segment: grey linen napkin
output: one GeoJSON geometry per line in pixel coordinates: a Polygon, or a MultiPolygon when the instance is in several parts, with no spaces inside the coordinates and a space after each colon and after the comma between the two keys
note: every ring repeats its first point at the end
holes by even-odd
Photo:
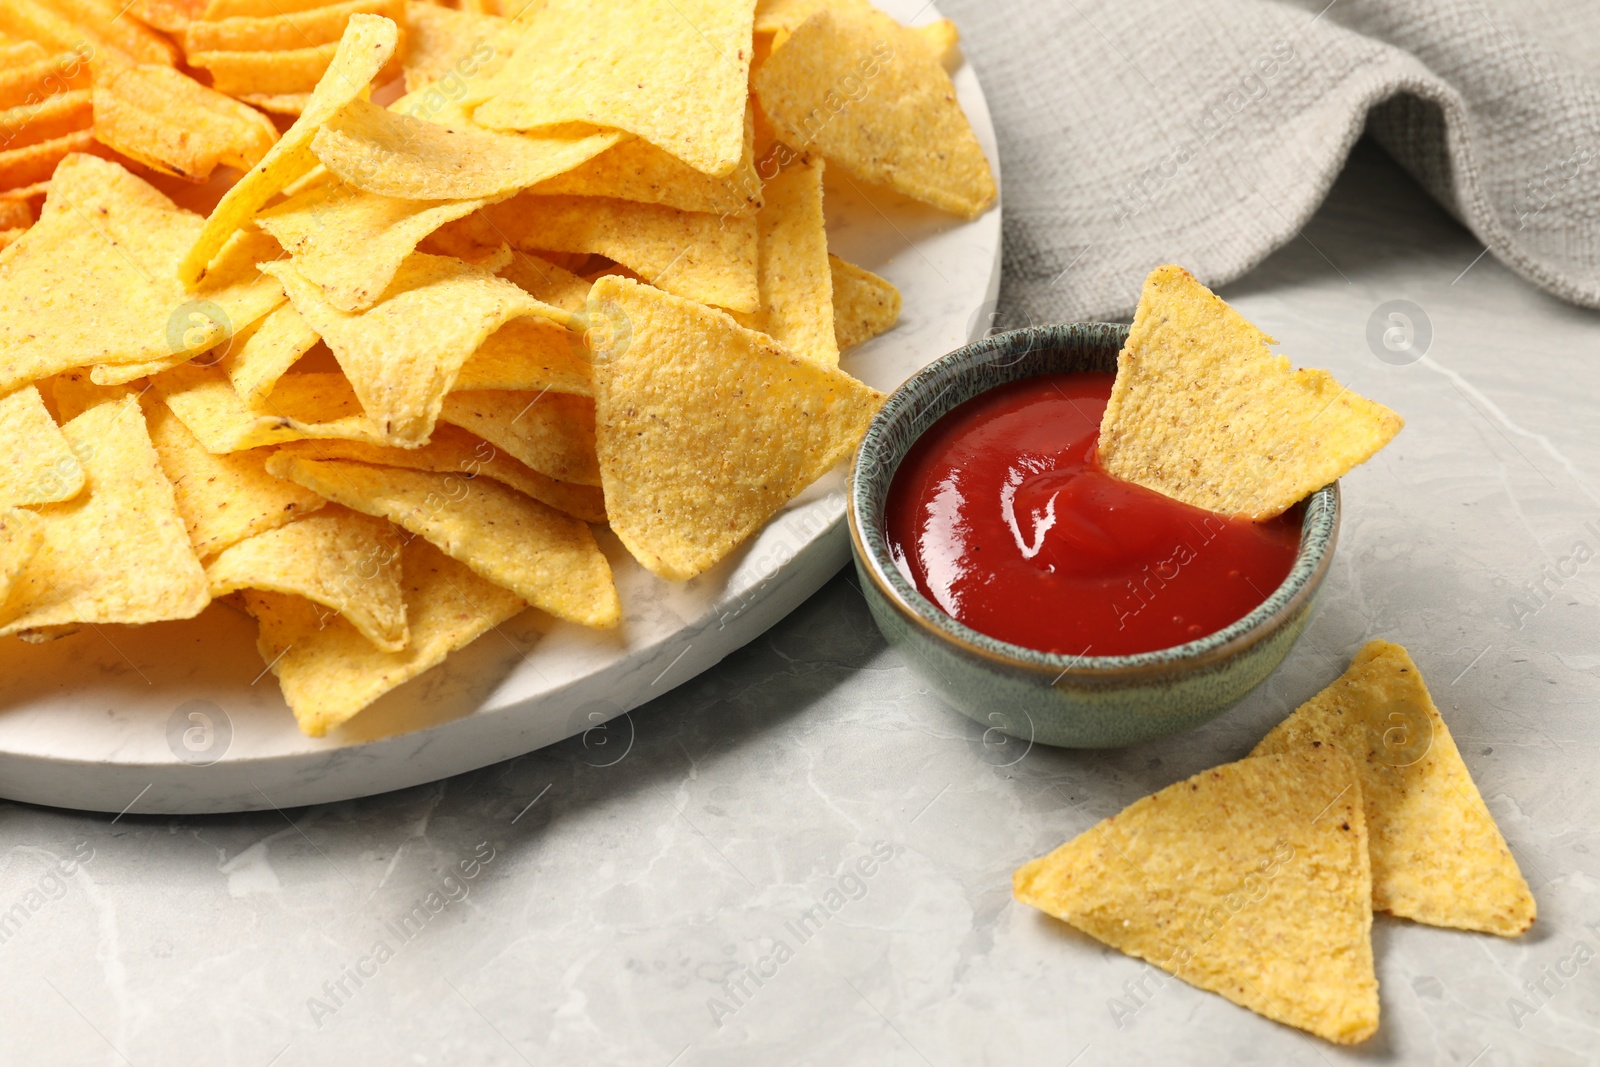
{"type": "Polygon", "coordinates": [[[1235,279],[1299,233],[1326,194],[1356,139],[1366,130],[1501,261],[1550,293],[1584,306],[1600,307],[1600,1],[1586,0],[1319,0],[1305,5],[1264,0],[941,0],[941,10],[961,25],[964,51],[984,84],[999,137],[1005,217],[1002,319],[1073,320],[1128,316],[1150,267],[1177,261],[1213,287],[1235,279]]]}

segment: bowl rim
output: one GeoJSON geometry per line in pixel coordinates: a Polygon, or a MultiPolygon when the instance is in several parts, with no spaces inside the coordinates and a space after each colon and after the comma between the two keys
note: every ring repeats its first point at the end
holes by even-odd
{"type": "MultiPolygon", "coordinates": [[[[896,610],[925,633],[972,656],[1004,667],[1053,676],[1052,686],[1064,678],[1119,679],[1162,676],[1221,663],[1266,639],[1291,620],[1315,593],[1330,564],[1337,541],[1341,506],[1337,479],[1306,498],[1300,545],[1289,574],[1256,608],[1229,626],[1185,644],[1133,654],[1097,656],[1045,652],[997,639],[959,622],[920,593],[890,560],[878,509],[871,507],[872,491],[879,483],[892,482],[901,460],[889,465],[882,458],[888,438],[899,419],[934,411],[930,427],[962,401],[948,400],[950,376],[1004,356],[1060,344],[1089,330],[1126,337],[1129,324],[1082,322],[1023,327],[966,344],[929,364],[896,388],[873,419],[855,455],[850,472],[847,517],[852,549],[875,587],[896,610]]],[[[997,385],[1036,376],[1019,372],[997,385]]],[[[920,434],[905,446],[900,459],[920,438],[920,434]]],[[[1000,369],[1021,364],[1014,357],[1000,369]]]]}

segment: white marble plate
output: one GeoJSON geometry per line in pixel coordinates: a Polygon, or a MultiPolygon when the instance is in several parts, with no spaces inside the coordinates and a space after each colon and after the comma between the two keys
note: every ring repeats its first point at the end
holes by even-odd
{"type": "MultiPolygon", "coordinates": [[[[626,618],[617,632],[603,635],[529,611],[449,658],[446,664],[387,695],[328,738],[303,737],[255,650],[253,620],[216,603],[195,620],[148,627],[99,627],[42,646],[0,641],[0,797],[99,811],[170,814],[211,813],[330,802],[401,788],[478,768],[581,733],[592,764],[618,760],[632,743],[632,710],[708,668],[770,627],[819,588],[847,559],[842,467],[815,484],[729,560],[689,583],[670,584],[643,572],[608,533],[600,538],[615,571],[626,618]]],[[[866,191],[835,170],[826,185],[832,251],[893,280],[904,296],[900,326],[845,356],[843,368],[885,392],[984,328],[999,286],[1000,210],[967,224],[879,190],[866,191]]],[[[981,88],[969,66],[954,75],[959,96],[998,175],[994,134],[981,88]]],[[[928,4],[879,0],[893,15],[920,23],[940,17],[928,4]]]]}

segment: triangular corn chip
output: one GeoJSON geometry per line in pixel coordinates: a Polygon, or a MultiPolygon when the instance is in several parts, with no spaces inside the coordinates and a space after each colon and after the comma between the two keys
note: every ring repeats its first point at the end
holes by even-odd
{"type": "Polygon", "coordinates": [[[402,586],[401,536],[391,523],[336,506],[308,517],[228,546],[205,570],[213,598],[246,589],[294,595],[336,611],[378,649],[395,653],[405,648],[409,639],[402,586]]]}
{"type": "Polygon", "coordinates": [[[585,127],[535,134],[519,134],[481,129],[464,115],[428,108],[418,101],[404,101],[391,110],[363,101],[354,101],[318,132],[311,148],[321,162],[350,185],[380,196],[420,200],[456,200],[503,197],[573,169],[615,145],[624,136],[616,131],[585,127]]]}
{"type": "Polygon", "coordinates": [[[1374,909],[1433,925],[1515,936],[1530,928],[1537,908],[1528,886],[1471,777],[1415,663],[1401,646],[1376,639],[1363,647],[1342,676],[1273,729],[1253,750],[1252,755],[1303,751],[1327,744],[1352,757],[1361,777],[1372,864],[1374,909]]]}
{"type": "Polygon", "coordinates": [[[164,473],[173,485],[176,505],[197,556],[204,560],[238,542],[286,524],[323,506],[324,499],[308,490],[272,477],[265,470],[267,455],[264,449],[215,454],[207,451],[185,425],[152,391],[144,397],[144,409],[149,433],[164,473]]]}
{"type": "Polygon", "coordinates": [[[88,623],[141,623],[194,617],[210,602],[204,575],[175,506],[173,488],[163,474],[136,399],[129,397],[95,406],[63,426],[62,431],[86,471],[86,489],[73,500],[44,506],[37,512],[45,522],[45,543],[21,576],[15,593],[18,615],[0,629],[0,637],[46,627],[88,623]]]}
{"type": "Polygon", "coordinates": [[[1370,871],[1360,789],[1351,763],[1339,753],[1314,751],[1242,760],[1213,768],[1136,802],[1056,850],[1017,869],[1013,879],[1015,897],[1122,951],[1260,1014],[1343,1045],[1370,1038],[1378,1026],[1379,1006],[1371,943],[1370,871]]]}
{"type": "Polygon", "coordinates": [[[683,211],[659,205],[596,197],[534,196],[525,194],[485,209],[482,214],[490,227],[520,250],[597,253],[626,266],[657,287],[695,301],[751,313],[759,307],[757,226],[754,214],[729,217],[683,211]]]}
{"type": "Polygon", "coordinates": [[[763,187],[754,158],[754,104],[746,105],[745,147],[738,166],[723,178],[706,175],[645,140],[636,138],[624,141],[570,171],[547,180],[528,190],[535,195],[571,195],[610,198],[660,204],[688,211],[728,215],[759,209],[763,202],[763,187]]]}
{"type": "Polygon", "coordinates": [[[818,152],[851,173],[963,217],[975,218],[993,205],[998,192],[987,159],[960,105],[950,77],[917,35],[878,10],[823,10],[812,15],[773,50],[753,79],[757,99],[781,140],[798,149],[818,152]]]}
{"type": "Polygon", "coordinates": [[[248,609],[259,621],[258,649],[276,677],[302,731],[313,738],[323,736],[387,692],[441,663],[447,655],[525,609],[526,605],[513,594],[485,580],[418,537],[405,545],[401,555],[410,641],[402,652],[386,652],[376,647],[341,617],[325,618],[324,610],[299,597],[248,591],[243,594],[248,609]]]}
{"type": "Polygon", "coordinates": [[[586,524],[491,480],[346,462],[315,461],[280,455],[269,461],[269,470],[351,508],[389,520],[426,539],[485,578],[558,618],[597,628],[612,628],[620,619],[620,608],[609,565],[586,524]]]}
{"type": "Polygon", "coordinates": [[[22,607],[13,601],[20,577],[43,545],[45,534],[45,520],[30,511],[14,508],[0,508],[0,624],[10,621],[22,607]]]}
{"type": "Polygon", "coordinates": [[[177,274],[186,285],[195,286],[230,236],[287,186],[312,170],[318,164],[309,147],[317,131],[349,102],[366,95],[373,80],[394,55],[398,42],[398,28],[392,20],[372,15],[352,15],[331,63],[318,82],[312,97],[300,117],[256,166],[226,193],[184,255],[177,274]]]}
{"type": "Polygon", "coordinates": [[[341,183],[331,183],[312,188],[259,214],[256,221],[261,228],[276,237],[292,258],[295,271],[321,289],[324,299],[336,310],[348,313],[367,310],[381,298],[418,244],[441,225],[470,214],[485,205],[486,200],[403,200],[374,195],[341,183]]]}
{"type": "Polygon", "coordinates": [[[734,315],[741,325],[768,335],[794,353],[829,366],[838,366],[839,350],[834,332],[832,283],[823,211],[823,162],[819,160],[794,164],[765,185],[765,203],[757,216],[759,250],[758,275],[761,308],[753,314],[734,315]]]}
{"type": "Polygon", "coordinates": [[[155,170],[192,181],[205,181],[220,164],[246,171],[262,159],[279,137],[272,121],[259,112],[193,80],[169,66],[149,65],[131,67],[101,62],[94,67],[93,111],[96,140],[155,170]]]}
{"type": "Polygon", "coordinates": [[[543,257],[519,252],[514,255],[512,262],[498,272],[499,276],[513,282],[540,301],[570,312],[582,313],[586,310],[588,293],[592,282],[543,257]]]}
{"type": "Polygon", "coordinates": [[[257,408],[265,402],[285,373],[321,340],[291,304],[284,304],[261,321],[246,337],[238,338],[220,363],[239,396],[248,407],[257,408]]]}
{"type": "Polygon", "coordinates": [[[884,397],[835,369],[792,355],[764,336],[742,328],[724,314],[622,278],[603,277],[591,291],[589,336],[596,360],[596,437],[601,478],[611,527],[645,568],[669,580],[690,578],[721,560],[785,503],[856,448],[884,397]]]}
{"type": "Polygon", "coordinates": [[[403,265],[379,302],[359,315],[338,310],[292,264],[280,262],[265,268],[281,280],[294,306],[334,353],[369,417],[396,443],[425,443],[444,399],[469,356],[495,331],[516,315],[540,315],[563,323],[572,319],[570,313],[539,303],[515,285],[457,259],[414,253],[403,265]]]}
{"type": "Polygon", "coordinates": [[[367,416],[343,375],[332,373],[298,373],[284,376],[260,408],[247,407],[220,369],[187,364],[152,379],[152,386],[206,450],[215,455],[305,439],[332,438],[391,443],[391,439],[367,416]]]}
{"type": "MultiPolygon", "coordinates": [[[[456,80],[448,84],[453,96],[460,91],[458,81],[485,78],[509,56],[514,37],[503,51],[497,47],[508,25],[507,19],[473,10],[455,10],[439,6],[427,0],[410,0],[407,5],[408,46],[404,59],[405,86],[407,93],[414,93],[454,75],[456,80]]],[[[447,98],[441,88],[436,95],[441,102],[447,98]]],[[[425,104],[433,102],[429,95],[419,95],[425,104]]]]}
{"type": "Polygon", "coordinates": [[[177,208],[166,197],[116,164],[83,154],[65,158],[57,169],[39,222],[8,249],[0,266],[0,391],[74,367],[100,363],[140,363],[202,352],[225,339],[235,325],[242,326],[266,314],[282,300],[280,286],[251,267],[247,274],[230,273],[198,292],[186,293],[175,277],[177,261],[202,224],[198,216],[177,208]]]}
{"type": "Polygon", "coordinates": [[[546,390],[593,397],[593,379],[581,337],[547,320],[524,318],[509,321],[484,341],[463,366],[452,387],[452,391],[487,390],[541,392],[546,390]]]}
{"type": "Polygon", "coordinates": [[[102,386],[93,382],[87,370],[79,369],[62,373],[51,379],[51,390],[58,423],[65,424],[100,403],[119,400],[137,394],[127,385],[102,386]]]}
{"type": "Polygon", "coordinates": [[[709,176],[726,176],[738,165],[744,144],[744,121],[751,53],[754,0],[638,0],[629,4],[593,4],[583,0],[550,0],[528,18],[515,51],[491,82],[474,118],[480,125],[495,129],[532,130],[575,121],[632,132],[709,176]]]}
{"type": "Polygon", "coordinates": [[[588,486],[601,485],[595,446],[594,402],[589,398],[554,392],[529,393],[464,391],[448,394],[441,411],[441,420],[472,432],[534,470],[559,481],[588,486]]]}
{"type": "Polygon", "coordinates": [[[837,346],[842,351],[860,344],[892,328],[898,320],[901,308],[901,295],[893,284],[871,272],[830,254],[834,329],[837,346]]]}
{"type": "Polygon", "coordinates": [[[1264,520],[1275,516],[1371,457],[1401,429],[1403,420],[1387,408],[1348,391],[1323,370],[1292,368],[1289,360],[1268,350],[1273,341],[1179,266],[1160,266],[1147,277],[1129,336],[1118,358],[1117,375],[1101,426],[1098,457],[1108,472],[1180,501],[1216,512],[1264,520]]]}
{"type": "Polygon", "coordinates": [[[0,398],[0,506],[32,505],[72,499],[84,487],[84,472],[46,406],[37,388],[31,385],[0,398]]]}

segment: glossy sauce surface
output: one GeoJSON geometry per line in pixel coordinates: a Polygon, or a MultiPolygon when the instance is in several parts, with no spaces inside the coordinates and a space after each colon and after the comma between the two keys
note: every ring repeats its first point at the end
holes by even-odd
{"type": "Polygon", "coordinates": [[[1267,598],[1291,570],[1300,539],[1301,507],[1263,524],[1227,517],[1190,506],[1110,475],[1099,467],[1095,452],[1099,427],[1114,376],[1108,372],[1035,376],[992,389],[947,413],[918,440],[897,471],[887,499],[887,540],[897,567],[932,603],[975,630],[1014,644],[1067,655],[1119,655],[1172,647],[1220,630],[1247,614],[1267,598]]]}

